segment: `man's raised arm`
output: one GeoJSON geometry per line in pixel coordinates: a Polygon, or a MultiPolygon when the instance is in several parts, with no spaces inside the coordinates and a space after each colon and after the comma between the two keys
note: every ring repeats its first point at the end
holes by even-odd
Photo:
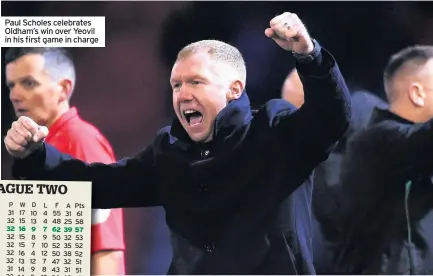
{"type": "Polygon", "coordinates": [[[316,144],[322,148],[328,148],[337,142],[345,133],[349,126],[351,114],[350,99],[349,91],[342,75],[335,60],[330,53],[321,47],[317,41],[314,41],[315,49],[312,54],[311,61],[298,58],[296,62],[296,67],[304,89],[305,101],[302,107],[297,111],[283,119],[283,126],[287,119],[287,124],[291,126],[291,130],[286,128],[281,130],[293,131],[295,129],[303,143],[311,146],[316,144]]]}
{"type": "Polygon", "coordinates": [[[274,18],[270,23],[270,28],[265,30],[265,34],[272,39],[282,48],[293,53],[296,59],[296,68],[303,86],[305,101],[301,108],[295,111],[287,103],[280,101],[271,101],[267,109],[276,114],[270,114],[273,119],[273,127],[280,138],[282,145],[293,145],[294,141],[300,157],[300,166],[309,171],[326,159],[336,143],[342,138],[349,126],[351,114],[350,95],[343,77],[333,56],[309,35],[306,28],[296,14],[286,13],[274,18]]]}
{"type": "Polygon", "coordinates": [[[69,155],[61,153],[52,146],[43,142],[48,133],[48,129],[39,126],[28,117],[20,117],[12,126],[5,138],[5,145],[7,150],[15,159],[13,167],[13,176],[18,179],[72,181],[92,181],[92,208],[113,208],[154,206],[159,205],[158,193],[155,178],[153,147],[148,147],[132,158],[123,159],[113,164],[87,163],[73,158],[69,155]]]}

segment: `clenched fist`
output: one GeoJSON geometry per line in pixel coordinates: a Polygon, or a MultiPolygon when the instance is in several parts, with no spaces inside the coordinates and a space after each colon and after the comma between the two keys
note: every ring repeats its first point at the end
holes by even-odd
{"type": "Polygon", "coordinates": [[[268,37],[273,39],[279,46],[288,51],[291,51],[300,54],[308,54],[314,50],[314,44],[306,28],[297,15],[293,13],[286,12],[273,18],[270,22],[270,28],[265,29],[265,35],[268,37]]]}
{"type": "Polygon", "coordinates": [[[4,140],[6,148],[10,155],[16,158],[24,158],[29,155],[43,143],[48,134],[48,129],[44,126],[40,126],[29,117],[21,116],[17,121],[13,122],[11,127],[8,131],[6,136],[4,140]]]}

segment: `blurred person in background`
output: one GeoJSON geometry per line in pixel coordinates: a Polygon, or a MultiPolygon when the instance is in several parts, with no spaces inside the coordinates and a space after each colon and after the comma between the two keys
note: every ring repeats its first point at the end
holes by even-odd
{"type": "MultiPolygon", "coordinates": [[[[10,91],[10,99],[17,117],[24,116],[29,117],[42,126],[46,126],[50,132],[45,140],[62,152],[86,162],[98,162],[111,163],[116,161],[114,153],[110,144],[100,131],[94,126],[81,118],[76,107],[70,106],[69,102],[75,88],[75,68],[70,54],[65,48],[9,48],[5,55],[7,85],[10,91]]],[[[122,209],[94,209],[92,213],[91,247],[92,259],[92,275],[125,275],[124,259],[123,214],[122,209]]]]}
{"type": "MultiPolygon", "coordinates": [[[[287,216],[287,219],[296,219],[290,224],[294,232],[302,226],[308,234],[306,239],[301,240],[297,239],[291,242],[295,244],[303,243],[303,246],[299,247],[302,250],[310,250],[307,252],[296,252],[305,256],[313,256],[314,267],[316,274],[327,275],[336,273],[333,266],[332,252],[335,245],[340,243],[343,236],[338,220],[340,212],[341,188],[339,181],[342,154],[344,151],[346,140],[356,132],[366,126],[375,107],[386,108],[386,103],[369,91],[361,90],[356,90],[351,96],[352,115],[349,129],[345,136],[339,142],[337,147],[330,155],[328,159],[318,165],[307,181],[301,186],[286,200],[285,204],[296,206],[290,210],[297,210],[291,216],[287,216]],[[306,220],[309,216],[312,219],[306,220]]],[[[282,88],[282,98],[299,108],[304,104],[304,93],[302,83],[295,68],[287,77],[282,88]]]]}
{"type": "Polygon", "coordinates": [[[343,274],[433,274],[433,183],[432,179],[433,167],[433,46],[414,46],[405,48],[392,56],[384,72],[384,84],[389,105],[387,109],[375,108],[367,126],[353,135],[348,142],[343,157],[340,177],[342,197],[343,242],[336,248],[337,268],[343,274]]]}
{"type": "Polygon", "coordinates": [[[180,51],[173,67],[170,80],[173,91],[173,107],[177,116],[172,125],[160,130],[154,142],[132,158],[125,158],[114,164],[86,163],[61,153],[42,139],[50,132],[28,118],[22,117],[13,124],[5,139],[5,144],[10,154],[15,157],[14,174],[18,177],[65,180],[70,179],[92,180],[92,205],[97,208],[164,206],[167,222],[170,228],[173,257],[168,274],[296,274],[305,272],[302,264],[304,256],[292,252],[299,252],[288,238],[292,235],[306,235],[305,231],[292,233],[286,222],[280,203],[303,183],[317,164],[326,159],[332,149],[348,128],[350,114],[350,104],[348,90],[335,59],[312,38],[296,14],[284,13],[272,19],[264,34],[296,58],[296,68],[305,89],[306,101],[299,110],[285,100],[276,99],[269,101],[252,117],[250,103],[246,91],[246,67],[241,53],[234,47],[221,41],[205,40],[189,44],[180,51]]]}
{"type": "Polygon", "coordinates": [[[340,245],[344,237],[344,230],[341,223],[342,209],[342,195],[340,179],[340,175],[342,163],[342,156],[346,149],[347,140],[367,125],[372,113],[375,108],[386,108],[387,103],[370,91],[362,90],[354,90],[351,96],[352,116],[350,125],[346,135],[339,142],[336,148],[330,155],[328,159],[316,167],[314,174],[314,186],[312,200],[312,227],[314,262],[316,273],[322,275],[329,275],[336,274],[335,262],[333,254],[336,246],[340,245]]]}
{"type": "Polygon", "coordinates": [[[295,107],[299,109],[304,103],[304,91],[303,86],[298,73],[297,72],[296,68],[291,71],[291,72],[284,81],[281,94],[282,98],[284,99],[295,106],[295,107]]]}

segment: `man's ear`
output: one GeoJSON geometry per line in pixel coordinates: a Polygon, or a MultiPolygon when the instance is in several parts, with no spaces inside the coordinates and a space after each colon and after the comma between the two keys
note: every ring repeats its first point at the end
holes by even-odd
{"type": "Polygon", "coordinates": [[[244,89],[244,84],[239,80],[235,80],[237,81],[232,82],[226,96],[228,101],[234,100],[239,98],[241,95],[244,89]]]}
{"type": "Polygon", "coordinates": [[[409,88],[409,97],[413,104],[419,107],[423,107],[425,103],[426,94],[424,92],[421,84],[417,83],[412,83],[409,88]]]}
{"type": "Polygon", "coordinates": [[[59,84],[61,88],[61,99],[64,100],[68,100],[70,97],[72,93],[72,81],[69,79],[64,79],[60,81],[59,84]]]}

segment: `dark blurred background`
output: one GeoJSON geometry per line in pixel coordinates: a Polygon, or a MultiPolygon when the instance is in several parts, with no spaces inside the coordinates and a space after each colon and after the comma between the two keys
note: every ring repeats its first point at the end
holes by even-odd
{"type": "MultiPolygon", "coordinates": [[[[1,16],[106,16],[106,48],[73,48],[77,75],[77,82],[72,104],[78,107],[83,117],[97,126],[107,137],[112,144],[118,158],[132,155],[151,141],[158,129],[171,122],[172,114],[169,80],[170,70],[178,51],[187,44],[197,40],[213,38],[228,42],[239,48],[244,55],[248,69],[247,90],[255,108],[271,98],[280,97],[283,81],[294,65],[290,54],[281,49],[264,35],[264,31],[273,17],[285,11],[296,12],[314,37],[335,56],[352,92],[366,90],[384,99],[382,72],[391,54],[407,46],[415,44],[433,44],[433,4],[428,2],[201,2],[10,2],[1,1],[1,16]]],[[[164,211],[160,208],[125,209],[125,222],[127,274],[165,274],[171,258],[171,250],[164,221],[164,211]]],[[[3,74],[2,85],[1,124],[3,137],[14,119],[3,74]]],[[[2,142],[2,179],[10,179],[10,162],[2,142]]],[[[2,48],[2,58],[6,49],[2,48]]]]}

